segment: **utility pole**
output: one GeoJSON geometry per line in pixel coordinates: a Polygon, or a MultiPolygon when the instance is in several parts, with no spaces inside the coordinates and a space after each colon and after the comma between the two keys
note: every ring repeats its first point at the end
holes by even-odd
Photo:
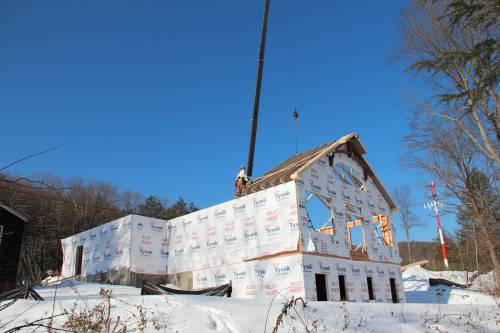
{"type": "Polygon", "coordinates": [[[250,142],[247,167],[247,177],[251,178],[253,171],[253,166],[257,127],[261,88],[262,77],[264,61],[265,47],[266,40],[267,24],[269,10],[270,0],[265,0],[264,9],[262,28],[261,40],[259,53],[257,77],[254,101],[253,113],[252,118],[252,124],[250,138],[250,142]]]}
{"type": "Polygon", "coordinates": [[[433,209],[435,213],[440,240],[443,259],[446,269],[450,268],[449,267],[448,260],[448,256],[442,230],[438,206],[442,204],[437,201],[436,186],[435,182],[430,182],[432,183],[428,186],[431,190],[431,194],[432,202],[428,204],[424,205],[424,208],[433,209]]]}

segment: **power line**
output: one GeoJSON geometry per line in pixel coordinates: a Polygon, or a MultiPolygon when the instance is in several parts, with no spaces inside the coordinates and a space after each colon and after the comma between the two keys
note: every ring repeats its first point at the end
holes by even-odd
{"type": "Polygon", "coordinates": [[[63,190],[70,190],[73,188],[69,187],[54,187],[42,181],[34,180],[29,179],[24,177],[19,177],[12,180],[10,179],[6,179],[0,178],[0,181],[2,181],[24,187],[39,190],[52,190],[56,191],[63,190]],[[25,181],[34,184],[39,184],[45,186],[43,187],[37,187],[32,185],[28,185],[20,183],[21,181],[25,181]]]}
{"type": "Polygon", "coordinates": [[[65,143],[58,145],[42,151],[29,155],[14,161],[11,163],[1,168],[0,167],[0,171],[2,171],[16,164],[33,157],[46,153],[56,150],[65,145],[65,143]]]}

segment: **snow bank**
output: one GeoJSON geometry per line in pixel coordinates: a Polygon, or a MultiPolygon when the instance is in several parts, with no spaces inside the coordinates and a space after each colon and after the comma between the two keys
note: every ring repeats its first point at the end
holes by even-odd
{"type": "MultiPolygon", "coordinates": [[[[434,286],[429,285],[429,278],[443,278],[461,284],[465,284],[465,277],[463,272],[459,271],[429,271],[420,267],[412,267],[402,272],[403,282],[408,303],[427,303],[450,304],[484,304],[493,305],[498,304],[499,299],[491,296],[478,290],[468,290],[440,285],[434,286]]],[[[469,272],[469,277],[472,277],[472,273],[469,272]]]]}
{"type": "MultiPolygon", "coordinates": [[[[126,323],[128,331],[138,331],[137,321],[138,307],[147,309],[147,321],[146,332],[160,331],[167,332],[271,332],[281,311],[284,299],[276,298],[272,304],[267,300],[249,300],[199,296],[140,296],[140,289],[126,286],[104,285],[64,281],[58,286],[49,286],[36,289],[47,300],[38,302],[22,299],[0,312],[0,331],[55,313],[56,314],[71,310],[75,306],[79,308],[90,308],[103,301],[98,291],[103,287],[112,290],[111,307],[111,317],[115,321],[120,315],[120,323],[126,323]]],[[[497,306],[485,305],[392,304],[375,303],[309,302],[305,308],[299,303],[288,311],[278,332],[305,332],[304,324],[310,331],[323,332],[425,332],[432,331],[465,332],[475,331],[496,332],[495,314],[498,310],[497,306]]],[[[54,327],[61,328],[66,320],[65,316],[55,318],[54,327]]],[[[25,331],[34,331],[32,326],[25,331]]]]}
{"type": "MultiPolygon", "coordinates": [[[[408,280],[408,284],[405,284],[405,290],[408,285],[409,290],[416,290],[415,287],[419,288],[426,287],[420,284],[414,284],[410,282],[417,280],[421,281],[426,280],[427,282],[429,278],[444,279],[460,284],[465,285],[466,281],[465,275],[463,271],[429,271],[421,267],[412,267],[405,270],[402,274],[404,280],[408,280]]],[[[474,273],[468,271],[469,282],[473,279],[474,273]]]]}
{"type": "MultiPolygon", "coordinates": [[[[140,289],[127,286],[84,283],[72,280],[64,280],[52,285],[35,288],[46,301],[19,300],[0,312],[0,332],[54,314],[75,310],[91,309],[106,300],[100,294],[101,288],[112,290],[111,305],[111,317],[113,326],[120,317],[120,325],[127,325],[127,332],[137,332],[145,326],[140,320],[142,311],[146,322],[144,332],[271,332],[286,300],[279,296],[272,301],[258,299],[250,300],[188,295],[148,296],[140,296],[140,289]]],[[[308,302],[305,308],[299,301],[284,317],[279,332],[306,332],[305,325],[309,331],[320,332],[427,332],[431,331],[452,332],[497,332],[499,316],[498,300],[482,292],[442,286],[429,286],[428,277],[453,277],[457,272],[431,272],[421,268],[410,268],[403,273],[403,277],[408,303],[400,304],[372,303],[308,302]]],[[[54,319],[54,328],[61,328],[68,319],[65,314],[54,319]]],[[[480,281],[489,281],[492,276],[486,275],[480,281]]],[[[26,327],[25,332],[32,332],[35,327],[26,327]]],[[[46,324],[48,320],[40,322],[46,324]]]]}

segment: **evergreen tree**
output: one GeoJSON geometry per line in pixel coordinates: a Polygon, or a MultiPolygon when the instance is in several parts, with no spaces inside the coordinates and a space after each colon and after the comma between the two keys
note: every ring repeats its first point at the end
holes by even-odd
{"type": "Polygon", "coordinates": [[[499,43],[499,32],[497,20],[500,15],[499,0],[413,0],[404,14],[403,29],[404,33],[402,53],[412,64],[408,69],[413,71],[426,73],[434,84],[438,101],[454,107],[459,114],[451,114],[445,110],[430,114],[456,124],[484,156],[498,164],[500,160],[498,145],[500,141],[500,110],[497,106],[500,71],[500,62],[498,57],[499,43]]]}
{"type": "Polygon", "coordinates": [[[197,210],[199,209],[192,202],[188,204],[182,197],[179,197],[174,203],[167,208],[166,209],[165,213],[166,219],[172,219],[176,217],[188,214],[197,210]]]}
{"type": "Polygon", "coordinates": [[[160,199],[154,196],[149,196],[145,201],[143,204],[139,205],[138,210],[138,214],[141,215],[155,218],[166,219],[166,210],[160,199]]]}
{"type": "MultiPolygon", "coordinates": [[[[197,210],[198,209],[193,202],[188,203],[180,196],[172,205],[163,204],[161,199],[154,196],[149,196],[144,203],[138,206],[138,214],[140,215],[157,218],[168,220],[184,215],[188,214],[197,210]]],[[[166,200],[162,201],[165,202],[166,200]]]]}

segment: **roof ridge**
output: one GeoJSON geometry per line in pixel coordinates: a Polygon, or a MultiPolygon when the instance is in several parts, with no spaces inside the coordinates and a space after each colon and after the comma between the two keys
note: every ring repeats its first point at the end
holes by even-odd
{"type": "Polygon", "coordinates": [[[311,161],[315,161],[322,156],[325,151],[340,141],[344,142],[358,135],[353,132],[338,139],[335,139],[327,143],[311,148],[306,151],[292,156],[280,163],[275,167],[256,179],[253,183],[248,186],[247,190],[249,193],[254,192],[260,189],[269,187],[276,182],[272,180],[278,174],[283,174],[278,179],[289,178],[286,180],[293,180],[292,176],[297,174],[297,170],[303,170],[306,165],[310,165],[311,161]],[[263,186],[267,181],[269,184],[263,186]]]}
{"type": "Polygon", "coordinates": [[[258,183],[264,181],[275,174],[281,172],[285,171],[298,164],[302,162],[305,158],[309,157],[308,154],[314,151],[318,151],[325,145],[321,145],[310,149],[302,153],[297,154],[292,156],[275,167],[260,177],[253,183],[249,186],[253,186],[258,183]],[[287,163],[291,163],[289,165],[283,168],[287,163]],[[292,162],[294,159],[299,161],[295,161],[292,165],[292,162]]]}
{"type": "Polygon", "coordinates": [[[286,182],[300,178],[300,174],[328,153],[342,145],[352,141],[361,163],[367,168],[375,184],[388,203],[391,209],[397,209],[397,207],[383,184],[375,173],[373,169],[363,155],[367,151],[360,141],[358,133],[352,132],[328,143],[314,147],[304,152],[292,156],[285,160],[257,179],[247,187],[247,193],[251,193],[272,187],[280,183],[286,182]]]}

